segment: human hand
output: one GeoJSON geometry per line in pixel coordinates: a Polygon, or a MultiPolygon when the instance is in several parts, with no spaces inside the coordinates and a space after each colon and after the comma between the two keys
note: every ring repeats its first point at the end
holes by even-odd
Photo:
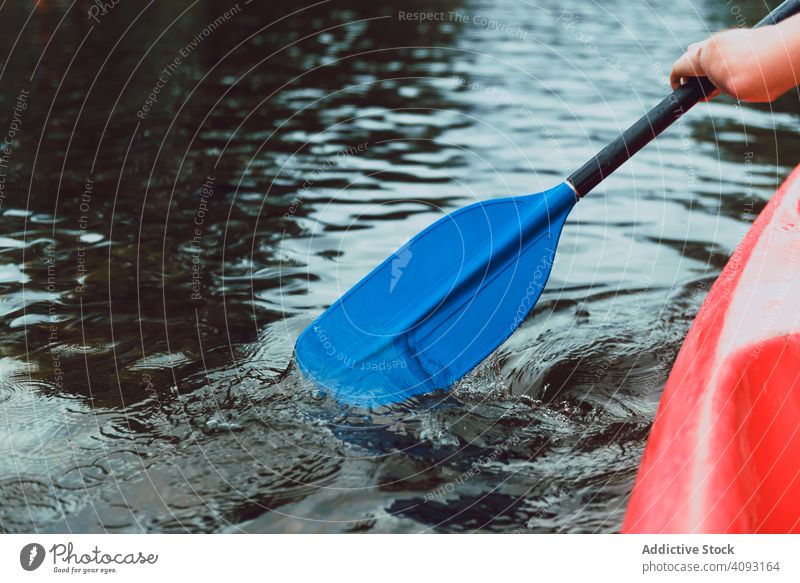
{"type": "Polygon", "coordinates": [[[780,24],[756,29],[739,29],[722,32],[704,41],[690,45],[687,51],[674,63],[670,78],[671,86],[675,89],[689,77],[707,76],[718,89],[705,99],[710,99],[723,92],[737,99],[755,102],[771,101],[800,83],[800,20],[795,16],[780,24]]]}

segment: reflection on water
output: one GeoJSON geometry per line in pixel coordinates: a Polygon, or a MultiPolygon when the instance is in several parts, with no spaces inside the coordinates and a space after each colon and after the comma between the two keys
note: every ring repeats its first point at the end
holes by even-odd
{"type": "MultiPolygon", "coordinates": [[[[617,530],[658,398],[691,317],[748,225],[797,158],[796,95],[770,105],[736,107],[724,100],[700,107],[580,203],[567,223],[552,276],[537,310],[499,351],[454,390],[380,411],[344,410],[296,377],[290,365],[294,339],[309,321],[386,255],[439,216],[476,200],[536,192],[559,181],[663,95],[669,64],[685,45],[737,20],[724,5],[555,2],[443,1],[415,2],[336,0],[305,8],[293,2],[120,4],[104,13],[88,13],[91,2],[6,3],[0,10],[0,139],[10,138],[1,161],[0,303],[4,336],[0,358],[0,531],[415,531],[592,532],[617,530]],[[444,18],[420,23],[400,13],[444,13],[444,18]]],[[[738,3],[755,22],[763,7],[757,2],[738,3]]]]}

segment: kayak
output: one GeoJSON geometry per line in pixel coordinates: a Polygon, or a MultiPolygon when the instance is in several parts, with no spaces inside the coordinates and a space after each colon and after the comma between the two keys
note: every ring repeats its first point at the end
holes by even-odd
{"type": "Polygon", "coordinates": [[[800,533],[800,167],[796,168],[765,207],[711,289],[689,331],[666,384],[637,475],[622,529],[623,533],[800,533]]]}

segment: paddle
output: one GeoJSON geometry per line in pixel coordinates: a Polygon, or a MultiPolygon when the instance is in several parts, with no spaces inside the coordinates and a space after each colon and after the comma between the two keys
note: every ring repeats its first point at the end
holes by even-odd
{"type": "MultiPolygon", "coordinates": [[[[479,202],[447,215],[412,238],[327,309],[298,338],[295,350],[299,369],[343,403],[365,406],[385,405],[437,389],[446,389],[469,372],[511,335],[535,305],[549,277],[559,237],[567,217],[576,202],[715,88],[708,79],[699,77],[678,88],[557,187],[538,194],[479,202]]],[[[755,26],[777,23],[800,11],[800,0],[787,0],[755,26]]]]}

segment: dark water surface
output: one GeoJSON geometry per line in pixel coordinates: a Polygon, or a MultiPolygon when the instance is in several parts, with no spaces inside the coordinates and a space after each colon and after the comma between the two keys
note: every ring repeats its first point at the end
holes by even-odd
{"type": "Polygon", "coordinates": [[[87,1],[0,3],[0,140],[11,139],[0,166],[0,305],[3,336],[0,361],[0,530],[8,532],[373,531],[607,532],[619,529],[642,450],[670,365],[708,288],[764,203],[798,158],[796,94],[771,105],[737,106],[727,99],[699,107],[577,206],[565,229],[552,275],[538,308],[502,348],[454,390],[378,411],[344,409],[298,379],[290,368],[293,342],[308,322],[389,253],[438,216],[477,200],[536,192],[557,183],[665,94],[669,65],[687,44],[743,18],[752,25],[766,10],[762,2],[700,2],[457,1],[430,2],[333,0],[304,8],[297,2],[126,1],[102,12],[87,1]],[[420,24],[398,13],[441,12],[444,19],[420,24]]]}

